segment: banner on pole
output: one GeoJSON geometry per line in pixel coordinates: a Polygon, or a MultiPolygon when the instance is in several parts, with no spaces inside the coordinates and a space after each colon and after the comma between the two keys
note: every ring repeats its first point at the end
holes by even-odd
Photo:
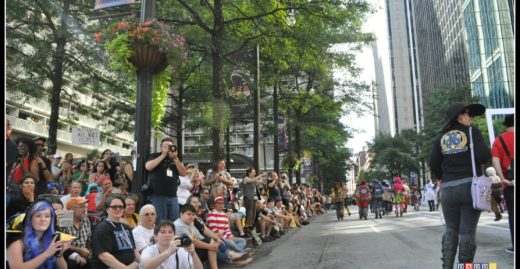
{"type": "Polygon", "coordinates": [[[94,9],[96,10],[105,8],[128,4],[135,3],[135,0],[96,0],[94,9]]]}
{"type": "Polygon", "coordinates": [[[82,145],[91,145],[97,147],[99,147],[100,141],[100,130],[96,128],[72,128],[72,142],[73,144],[82,145]]]}

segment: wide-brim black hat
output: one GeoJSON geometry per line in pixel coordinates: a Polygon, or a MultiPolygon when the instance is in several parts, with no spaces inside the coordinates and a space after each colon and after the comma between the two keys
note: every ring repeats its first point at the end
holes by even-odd
{"type": "Polygon", "coordinates": [[[470,117],[473,117],[482,115],[485,113],[486,109],[483,105],[479,104],[474,104],[466,105],[462,103],[455,103],[450,105],[447,111],[448,119],[448,120],[447,124],[442,128],[445,129],[451,125],[457,118],[458,120],[458,115],[463,112],[467,109],[469,112],[470,117]]]}

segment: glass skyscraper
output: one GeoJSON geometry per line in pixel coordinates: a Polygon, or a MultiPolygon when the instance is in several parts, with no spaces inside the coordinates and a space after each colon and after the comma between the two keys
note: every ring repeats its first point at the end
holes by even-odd
{"type": "Polygon", "coordinates": [[[483,105],[489,108],[505,108],[514,107],[514,29],[512,24],[511,7],[510,3],[506,0],[467,0],[462,4],[463,11],[466,47],[467,49],[469,73],[473,95],[481,97],[483,105]]]}

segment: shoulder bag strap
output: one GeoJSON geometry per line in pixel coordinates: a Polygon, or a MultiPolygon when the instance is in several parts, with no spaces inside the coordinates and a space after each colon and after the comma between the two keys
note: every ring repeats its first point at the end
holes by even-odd
{"type": "Polygon", "coordinates": [[[474,150],[473,142],[472,137],[472,128],[471,126],[469,127],[470,143],[471,154],[472,166],[473,178],[477,178],[476,167],[475,163],[474,150]]]}
{"type": "Polygon", "coordinates": [[[500,136],[498,137],[506,153],[506,154],[511,161],[513,161],[513,159],[510,154],[504,141],[502,137],[503,136],[500,136]]]}

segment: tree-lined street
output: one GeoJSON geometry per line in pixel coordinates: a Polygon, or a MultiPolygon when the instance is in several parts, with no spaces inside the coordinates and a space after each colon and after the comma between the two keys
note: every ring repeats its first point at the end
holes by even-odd
{"type": "MultiPolygon", "coordinates": [[[[385,216],[380,220],[374,219],[374,215],[369,213],[369,220],[359,220],[356,207],[351,207],[352,214],[339,223],[336,219],[334,211],[329,211],[325,214],[317,216],[311,224],[299,230],[291,231],[285,240],[278,240],[261,247],[269,250],[259,261],[244,268],[313,268],[317,269],[350,268],[354,269],[379,268],[393,269],[402,268],[440,268],[441,240],[444,228],[440,218],[440,212],[428,212],[427,207],[422,207],[420,211],[410,211],[401,218],[397,218],[393,215],[385,216]]],[[[513,268],[513,256],[503,251],[509,244],[509,234],[507,220],[502,220],[498,222],[493,221],[495,215],[487,213],[482,213],[477,231],[477,250],[474,262],[484,263],[497,262],[497,268],[513,268]]]]}

